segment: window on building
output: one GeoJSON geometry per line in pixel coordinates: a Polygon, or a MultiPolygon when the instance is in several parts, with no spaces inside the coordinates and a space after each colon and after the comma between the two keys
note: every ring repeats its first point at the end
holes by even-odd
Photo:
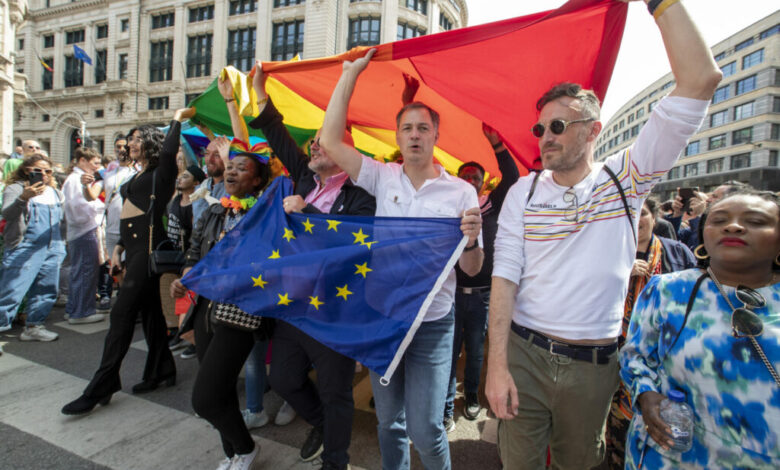
{"type": "Polygon", "coordinates": [[[754,43],[754,39],[752,37],[738,44],[733,48],[735,52],[745,48],[748,47],[754,43]]]}
{"type": "Polygon", "coordinates": [[[644,116],[644,108],[639,108],[636,113],[636,118],[638,119],[644,116]]]}
{"type": "Polygon", "coordinates": [[[42,117],[42,122],[49,122],[50,119],[50,115],[48,114],[43,114],[42,117]]]}
{"type": "Polygon", "coordinates": [[[691,163],[693,164],[688,164],[684,166],[684,176],[686,177],[697,176],[698,174],[698,163],[691,163]]]}
{"type": "Polygon", "coordinates": [[[680,178],[680,167],[672,167],[674,168],[670,169],[667,175],[667,179],[671,180],[680,178]]]}
{"type": "Polygon", "coordinates": [[[120,28],[121,32],[129,32],[130,26],[129,19],[125,18],[120,20],[120,28]]]}
{"type": "Polygon", "coordinates": [[[273,26],[273,35],[271,49],[272,60],[276,61],[292,59],[295,55],[303,52],[304,42],[304,20],[300,20],[282,23],[275,23],[273,26]]]}
{"type": "Polygon", "coordinates": [[[71,44],[80,43],[84,42],[85,33],[83,29],[72,31],[66,32],[66,44],[71,44]]]}
{"type": "Polygon", "coordinates": [[[402,23],[397,24],[397,40],[409,39],[410,38],[422,36],[426,33],[424,28],[402,23]]]}
{"type": "Polygon", "coordinates": [[[231,0],[229,7],[229,15],[238,15],[250,13],[256,11],[257,7],[257,0],[231,0]]]}
{"type": "Polygon", "coordinates": [[[406,0],[406,6],[407,8],[418,12],[424,15],[427,15],[427,11],[428,1],[426,0],[406,0]]]}
{"type": "Polygon", "coordinates": [[[43,48],[50,48],[54,47],[54,35],[51,34],[43,36],[43,48]]]}
{"type": "Polygon", "coordinates": [[[151,29],[157,29],[166,28],[174,26],[175,22],[175,16],[174,12],[169,12],[157,15],[151,16],[151,29]]]}
{"type": "Polygon", "coordinates": [[[742,62],[742,68],[743,70],[759,64],[763,62],[764,54],[764,49],[762,48],[747,55],[743,57],[742,62]]]}
{"type": "Polygon", "coordinates": [[[729,93],[730,85],[726,85],[719,88],[715,90],[712,100],[712,104],[716,104],[725,100],[729,98],[729,93]]]}
{"type": "Polygon", "coordinates": [[[685,150],[685,156],[691,156],[700,153],[700,141],[696,140],[698,141],[689,142],[685,150]]]}
{"type": "MultiPolygon", "coordinates": [[[[53,88],[53,72],[49,70],[42,66],[43,71],[42,72],[42,90],[48,90],[53,88]]],[[[50,66],[53,64],[53,59],[50,57],[41,59],[50,66]]]]}
{"type": "Polygon", "coordinates": [[[19,39],[18,40],[18,45],[17,49],[20,51],[23,51],[24,49],[24,40],[25,39],[21,38],[19,39]]]}
{"type": "Polygon", "coordinates": [[[721,60],[726,57],[726,52],[724,51],[714,56],[714,59],[716,62],[721,60]]]}
{"type": "Polygon", "coordinates": [[[634,121],[635,118],[633,113],[627,116],[627,123],[630,124],[634,121]]]}
{"type": "Polygon", "coordinates": [[[301,4],[305,3],[305,0],[274,0],[274,7],[281,7],[295,5],[301,4]]]}
{"type": "Polygon", "coordinates": [[[630,137],[630,132],[629,130],[625,130],[622,135],[622,140],[625,141],[629,139],[630,137]]]}
{"type": "Polygon", "coordinates": [[[201,93],[189,93],[185,94],[185,101],[184,99],[185,105],[189,105],[193,100],[199,96],[200,96],[201,93]]]}
{"type": "Polygon", "coordinates": [[[619,145],[622,140],[621,136],[620,135],[616,135],[614,138],[615,145],[619,145]]]}
{"type": "Polygon", "coordinates": [[[752,76],[745,78],[736,82],[736,95],[740,95],[751,91],[756,88],[756,75],[752,75],[752,76]]]}
{"type": "Polygon", "coordinates": [[[652,101],[654,102],[649,103],[648,108],[648,112],[652,112],[654,108],[657,104],[657,101],[652,101]]]}
{"type": "Polygon", "coordinates": [[[622,119],[619,123],[619,129],[623,129],[625,125],[625,121],[623,120],[622,119]]]}
{"type": "Polygon", "coordinates": [[[778,24],[760,33],[760,39],[762,40],[780,32],[780,24],[778,24]]]}
{"type": "Polygon", "coordinates": [[[169,108],[169,100],[168,96],[162,96],[160,97],[149,97],[148,104],[148,110],[164,110],[169,108]]]}
{"type": "Polygon", "coordinates": [[[83,86],[83,62],[73,56],[65,56],[64,81],[65,87],[83,86]]]}
{"type": "Polygon", "coordinates": [[[349,31],[347,48],[350,49],[356,46],[367,46],[380,44],[380,18],[376,17],[365,17],[359,18],[349,19],[349,31]]]}
{"type": "Polygon", "coordinates": [[[732,156],[730,162],[730,169],[733,170],[739,169],[746,168],[750,167],[750,153],[745,153],[732,156]]]}
{"type": "Polygon", "coordinates": [[[453,23],[444,13],[440,13],[439,22],[440,28],[443,30],[450,31],[453,27],[453,23]]]}
{"type": "Polygon", "coordinates": [[[774,122],[771,126],[770,137],[771,140],[780,140],[780,124],[774,124],[774,122]]]}
{"type": "Polygon", "coordinates": [[[639,125],[634,125],[631,129],[631,137],[634,137],[638,135],[639,131],[639,125]]]}
{"type": "Polygon", "coordinates": [[[745,103],[741,105],[735,106],[734,111],[734,121],[738,120],[743,119],[754,116],[754,103],[752,100],[751,102],[745,103]]]}
{"type": "Polygon", "coordinates": [[[97,39],[103,39],[108,37],[108,26],[107,24],[103,24],[101,25],[97,25],[96,28],[96,35],[97,39]]]}
{"type": "Polygon", "coordinates": [[[752,126],[748,128],[740,129],[732,132],[732,145],[737,145],[751,142],[752,140],[753,131],[752,126]]]}
{"type": "Polygon", "coordinates": [[[104,116],[104,110],[102,109],[96,109],[94,113],[95,118],[103,118],[104,116]]]}
{"type": "Polygon", "coordinates": [[[736,61],[733,61],[721,67],[721,70],[723,74],[723,78],[729,77],[729,76],[733,75],[736,71],[736,61]]]}
{"type": "Polygon", "coordinates": [[[128,71],[128,54],[124,53],[123,54],[119,54],[118,59],[118,79],[127,79],[128,71]]]}
{"type": "Polygon", "coordinates": [[[768,160],[769,165],[774,167],[778,166],[778,151],[776,150],[770,150],[769,161],[768,160]]]}
{"type": "Polygon", "coordinates": [[[233,66],[239,70],[250,70],[254,64],[256,44],[256,27],[228,31],[228,37],[227,60],[228,64],[233,66]]]}
{"type": "Polygon", "coordinates": [[[615,133],[617,133],[618,129],[618,125],[616,124],[614,125],[613,126],[612,131],[615,133]]]}
{"type": "Polygon", "coordinates": [[[713,150],[721,148],[726,146],[726,134],[722,134],[714,136],[709,138],[709,150],[713,150]]]}
{"type": "Polygon", "coordinates": [[[780,86],[780,69],[775,69],[774,71],[775,75],[774,86],[780,86]]]}
{"type": "Polygon", "coordinates": [[[723,171],[724,162],[725,158],[719,158],[715,159],[707,160],[707,174],[718,173],[723,171]]]}
{"type": "Polygon", "coordinates": [[[780,113],[780,96],[776,96],[774,97],[773,98],[773,111],[771,112],[780,113]]]}
{"type": "Polygon", "coordinates": [[[151,43],[150,54],[150,66],[149,64],[150,75],[149,82],[168,81],[172,79],[173,49],[173,40],[164,40],[166,41],[155,42],[151,43]]]}
{"type": "Polygon", "coordinates": [[[188,37],[188,50],[186,62],[187,66],[187,78],[207,76],[211,74],[211,68],[212,34],[205,34],[197,36],[188,37]]]}
{"type": "Polygon", "coordinates": [[[725,124],[727,119],[728,110],[723,110],[723,111],[712,113],[710,117],[710,127],[714,127],[725,124]]]}
{"type": "Polygon", "coordinates": [[[672,81],[667,82],[662,86],[661,90],[665,90],[671,87],[676,83],[672,80],[672,81]]]}
{"type": "Polygon", "coordinates": [[[95,58],[93,62],[95,83],[98,84],[106,81],[106,70],[107,50],[96,50],[95,58]]]}
{"type": "Polygon", "coordinates": [[[210,5],[206,5],[198,7],[194,7],[189,9],[189,22],[198,22],[202,21],[211,20],[214,18],[214,4],[210,5]]]}

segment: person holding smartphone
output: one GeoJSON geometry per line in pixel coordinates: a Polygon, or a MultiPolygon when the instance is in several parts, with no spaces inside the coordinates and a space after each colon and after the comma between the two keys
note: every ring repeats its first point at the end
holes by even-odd
{"type": "Polygon", "coordinates": [[[0,332],[9,330],[21,302],[26,293],[28,303],[26,325],[20,336],[21,341],[52,341],[58,338],[57,333],[48,330],[43,326],[57,298],[60,265],[65,257],[65,244],[61,237],[60,224],[63,218],[63,194],[56,189],[50,159],[40,154],[34,154],[24,160],[19,168],[10,175],[9,182],[3,192],[2,216],[6,221],[4,254],[0,271],[0,332]]]}

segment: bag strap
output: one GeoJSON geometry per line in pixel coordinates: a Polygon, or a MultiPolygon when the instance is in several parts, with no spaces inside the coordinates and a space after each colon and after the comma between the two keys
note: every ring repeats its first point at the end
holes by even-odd
{"type": "Polygon", "coordinates": [[[155,197],[156,185],[156,168],[152,173],[152,191],[150,197],[150,203],[149,208],[147,213],[149,216],[149,238],[148,253],[151,257],[153,246],[153,241],[154,219],[154,207],[156,196],[155,197]]]}
{"type": "Polygon", "coordinates": [[[539,178],[541,174],[541,171],[537,171],[534,177],[526,202],[526,206],[527,206],[531,199],[535,191],[538,181],[539,178]]]}
{"type": "Polygon", "coordinates": [[[683,322],[674,339],[670,345],[661,361],[665,360],[669,353],[674,347],[687,323],[688,318],[693,306],[697,294],[699,290],[701,285],[705,278],[709,277],[709,273],[705,271],[697,280],[693,288],[687,304],[683,322]]]}
{"type": "Polygon", "coordinates": [[[627,222],[629,223],[632,234],[636,245],[638,243],[637,239],[637,235],[633,223],[633,219],[624,191],[620,182],[611,168],[609,168],[606,164],[602,167],[612,180],[616,186],[619,192],[626,214],[627,218],[627,222]]]}

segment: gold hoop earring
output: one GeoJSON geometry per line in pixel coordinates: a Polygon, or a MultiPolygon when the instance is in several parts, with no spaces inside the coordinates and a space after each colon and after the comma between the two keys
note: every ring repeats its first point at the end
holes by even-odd
{"type": "Polygon", "coordinates": [[[780,254],[779,252],[774,261],[774,263],[775,265],[780,266],[780,254]]]}
{"type": "Polygon", "coordinates": [[[706,249],[703,244],[699,244],[694,250],[693,253],[696,258],[700,260],[705,260],[709,258],[709,256],[706,251],[706,249]]]}

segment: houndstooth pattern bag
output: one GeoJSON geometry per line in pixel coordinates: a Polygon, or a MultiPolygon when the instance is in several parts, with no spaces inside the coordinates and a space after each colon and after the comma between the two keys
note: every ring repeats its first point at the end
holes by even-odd
{"type": "Polygon", "coordinates": [[[261,327],[263,319],[262,317],[248,314],[235,305],[226,303],[215,302],[214,309],[214,316],[215,320],[232,327],[247,331],[256,331],[261,327]]]}

